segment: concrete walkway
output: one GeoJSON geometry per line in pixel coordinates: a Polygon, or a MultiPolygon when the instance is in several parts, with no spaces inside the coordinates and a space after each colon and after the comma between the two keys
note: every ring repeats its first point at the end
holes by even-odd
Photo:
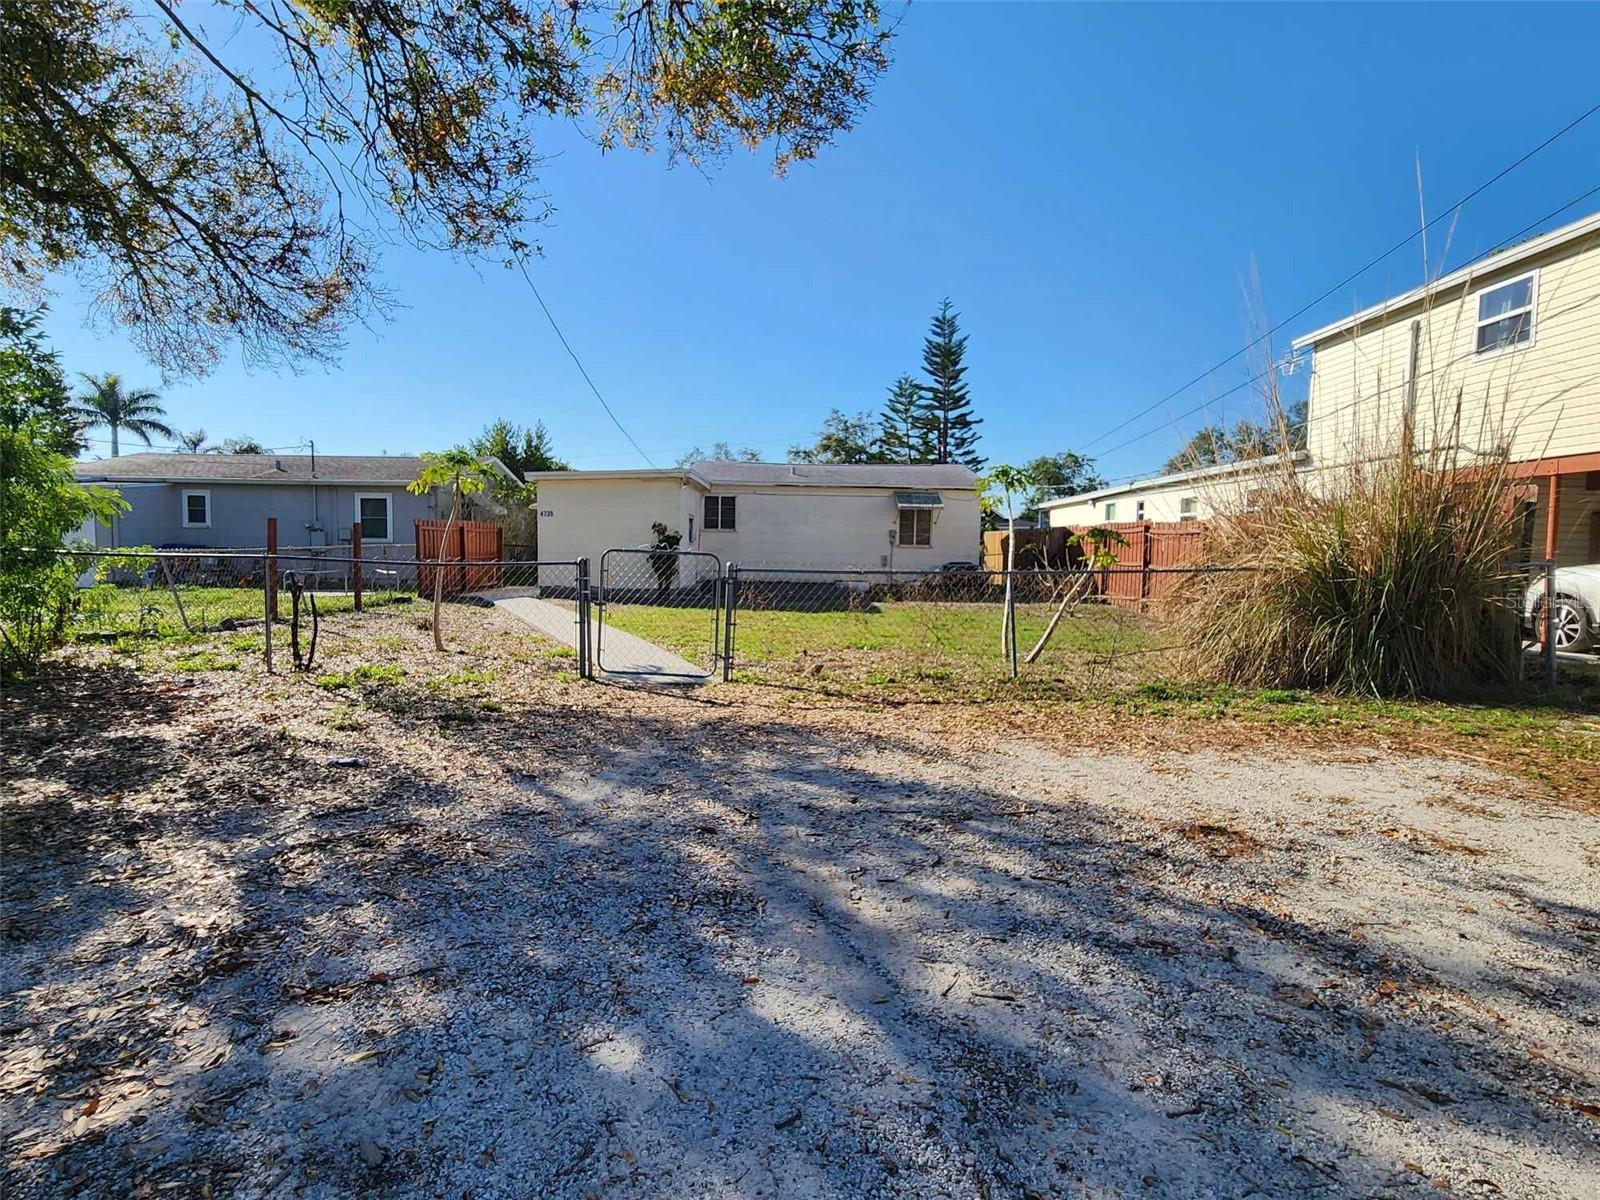
{"type": "MultiPolygon", "coordinates": [[[[601,633],[598,620],[591,616],[590,647],[603,645],[600,657],[604,659],[604,667],[597,661],[596,665],[605,677],[634,680],[649,677],[688,676],[687,680],[664,678],[663,682],[698,682],[710,676],[707,671],[672,652],[625,631],[609,626],[601,633]]],[[[502,588],[472,593],[530,625],[543,636],[572,648],[577,649],[578,622],[575,607],[536,597],[530,588],[502,588]]]]}

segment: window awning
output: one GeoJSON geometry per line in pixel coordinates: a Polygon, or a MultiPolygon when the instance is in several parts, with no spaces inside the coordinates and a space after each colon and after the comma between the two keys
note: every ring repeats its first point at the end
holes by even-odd
{"type": "Polygon", "coordinates": [[[942,508],[942,499],[938,492],[895,492],[895,499],[897,508],[903,510],[928,510],[942,508]]]}

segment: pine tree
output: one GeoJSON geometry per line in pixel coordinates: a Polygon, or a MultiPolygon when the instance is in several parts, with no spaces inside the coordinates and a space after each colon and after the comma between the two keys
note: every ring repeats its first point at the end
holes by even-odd
{"type": "Polygon", "coordinates": [[[952,311],[951,302],[946,297],[933,319],[929,336],[924,340],[923,363],[929,382],[925,385],[927,428],[933,443],[933,462],[959,463],[977,470],[986,461],[975,452],[979,436],[976,426],[982,421],[972,415],[963,362],[967,338],[959,332],[959,314],[952,311]]]}
{"type": "Polygon", "coordinates": [[[902,375],[890,389],[880,421],[878,452],[883,461],[908,464],[931,462],[934,454],[925,388],[909,375],[902,375]]]}

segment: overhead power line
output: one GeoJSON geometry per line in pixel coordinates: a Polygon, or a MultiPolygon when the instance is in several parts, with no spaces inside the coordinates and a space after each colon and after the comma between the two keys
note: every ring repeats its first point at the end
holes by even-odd
{"type": "Polygon", "coordinates": [[[1439,213],[1436,217],[1428,221],[1245,345],[1138,412],[1093,438],[1082,447],[1086,450],[1144,417],[1235,360],[1394,254],[1422,236],[1432,227],[1600,111],[1600,103],[1597,103],[1439,213]]]}
{"type": "MultiPolygon", "coordinates": [[[[1257,382],[1271,374],[1278,366],[1274,363],[1254,375],[1218,394],[1210,397],[1189,409],[1171,418],[1167,422],[1135,435],[1107,449],[1100,451],[1102,457],[1116,452],[1157,433],[1164,432],[1189,417],[1201,412],[1212,404],[1257,382]]],[[[1535,229],[1588,199],[1600,193],[1600,185],[1596,185],[1585,192],[1529,223],[1516,232],[1503,239],[1488,249],[1468,260],[1454,270],[1461,270],[1496,254],[1513,245],[1535,229]]],[[[1086,450],[1101,438],[1118,431],[1152,409],[1147,409],[1117,426],[1085,445],[1086,450]]],[[[1156,406],[1178,394],[1172,393],[1156,406]]],[[[1600,111],[1600,105],[1589,112],[1600,111]]]]}
{"type": "Polygon", "coordinates": [[[652,468],[656,465],[618,418],[597,387],[578,356],[569,343],[550,311],[527,269],[522,257],[518,254],[516,261],[519,270],[561,344],[571,358],[593,394],[611,421],[648,465],[652,468]]]}

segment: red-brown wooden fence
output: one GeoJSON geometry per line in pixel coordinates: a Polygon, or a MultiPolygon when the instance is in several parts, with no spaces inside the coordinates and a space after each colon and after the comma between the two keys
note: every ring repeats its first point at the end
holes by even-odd
{"type": "Polygon", "coordinates": [[[1138,521],[1106,524],[1087,528],[1105,528],[1120,534],[1128,545],[1108,547],[1116,556],[1118,570],[1103,572],[1100,593],[1116,604],[1141,610],[1158,605],[1168,599],[1187,576],[1181,574],[1161,573],[1161,569],[1181,567],[1195,563],[1203,542],[1205,528],[1202,522],[1162,522],[1138,521]]]}
{"type": "Polygon", "coordinates": [[[443,594],[452,596],[503,586],[503,567],[496,565],[479,566],[473,564],[498,564],[503,561],[503,527],[489,522],[427,520],[417,519],[415,523],[416,556],[419,562],[419,595],[432,596],[435,585],[434,570],[443,572],[443,594]],[[445,565],[441,567],[430,565],[442,559],[445,565]],[[450,528],[445,542],[447,523],[450,528]]]}

